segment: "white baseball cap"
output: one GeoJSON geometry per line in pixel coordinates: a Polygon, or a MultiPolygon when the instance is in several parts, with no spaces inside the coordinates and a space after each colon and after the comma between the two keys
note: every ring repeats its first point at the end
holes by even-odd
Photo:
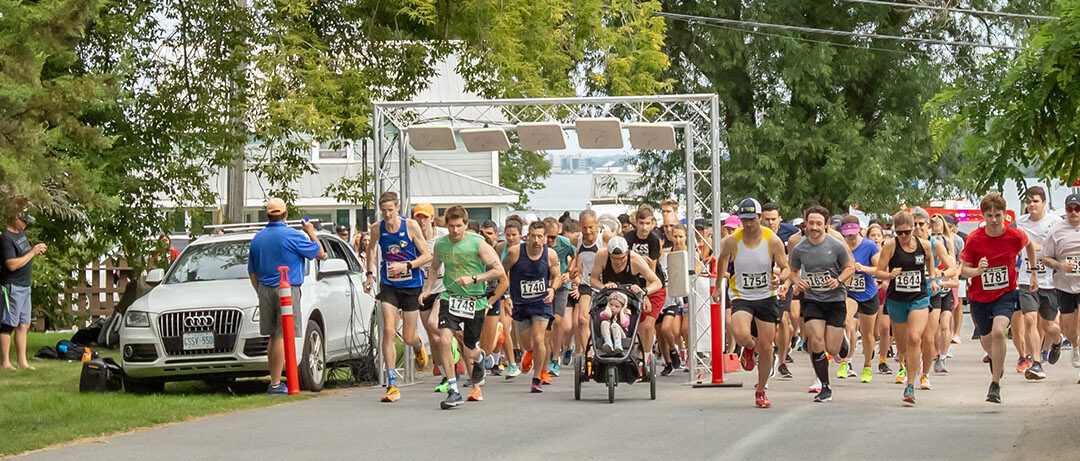
{"type": "Polygon", "coordinates": [[[620,236],[616,236],[611,238],[608,243],[607,248],[610,254],[620,254],[624,253],[628,250],[628,246],[627,242],[624,238],[620,236]]]}

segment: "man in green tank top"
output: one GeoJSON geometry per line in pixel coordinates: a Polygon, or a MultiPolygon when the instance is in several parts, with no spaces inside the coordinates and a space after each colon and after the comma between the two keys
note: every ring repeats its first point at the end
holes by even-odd
{"type": "MultiPolygon", "coordinates": [[[[450,409],[465,402],[458,390],[457,379],[449,376],[455,368],[452,357],[451,346],[455,330],[463,333],[464,360],[471,369],[472,390],[468,397],[469,401],[482,401],[482,394],[480,388],[484,381],[483,354],[479,342],[488,303],[485,282],[497,279],[505,273],[495,251],[480,235],[467,232],[468,214],[462,206],[453,206],[445,211],[446,227],[449,234],[436,242],[430,273],[437,273],[440,267],[444,268],[442,279],[445,289],[440,295],[436,308],[438,312],[438,329],[431,339],[434,347],[438,348],[441,368],[447,374],[449,389],[447,398],[440,403],[441,409],[450,409]]],[[[429,277],[420,296],[421,304],[430,295],[437,277],[429,277]]]]}

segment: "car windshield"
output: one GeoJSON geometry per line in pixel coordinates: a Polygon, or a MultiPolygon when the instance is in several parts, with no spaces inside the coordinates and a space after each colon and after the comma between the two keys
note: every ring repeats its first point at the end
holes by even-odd
{"type": "Polygon", "coordinates": [[[229,241],[190,246],[173,264],[170,272],[164,283],[170,284],[178,283],[248,278],[247,266],[250,241],[229,241]]]}

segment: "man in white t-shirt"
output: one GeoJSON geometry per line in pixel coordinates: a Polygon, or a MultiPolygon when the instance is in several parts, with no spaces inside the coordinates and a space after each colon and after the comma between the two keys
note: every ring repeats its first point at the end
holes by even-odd
{"type": "MultiPolygon", "coordinates": [[[[1025,252],[1021,252],[1021,273],[1027,273],[1034,269],[1038,275],[1039,290],[1032,292],[1023,277],[1018,281],[1019,309],[1013,316],[1012,328],[1014,342],[1020,355],[1017,371],[1023,371],[1028,380],[1040,380],[1046,377],[1041,362],[1056,363],[1060,355],[1060,333],[1050,333],[1058,312],[1058,302],[1056,291],[1052,288],[1052,271],[1040,261],[1029,261],[1025,252]]],[[[1039,186],[1032,186],[1024,193],[1027,200],[1026,210],[1028,214],[1021,215],[1016,221],[1016,227],[1027,234],[1029,241],[1033,242],[1039,259],[1044,245],[1052,227],[1063,220],[1059,217],[1046,214],[1045,190],[1039,186]]]]}
{"type": "Polygon", "coordinates": [[[1061,317],[1060,322],[1062,333],[1074,344],[1071,360],[1074,367],[1080,368],[1080,348],[1078,340],[1079,327],[1077,313],[1077,306],[1080,299],[1080,195],[1071,194],[1065,199],[1066,220],[1053,227],[1042,248],[1043,264],[1054,270],[1053,285],[1057,292],[1061,317]]]}

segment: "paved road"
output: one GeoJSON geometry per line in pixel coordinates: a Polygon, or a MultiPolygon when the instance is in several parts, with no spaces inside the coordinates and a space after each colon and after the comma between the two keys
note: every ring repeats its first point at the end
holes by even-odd
{"type": "Polygon", "coordinates": [[[393,405],[378,403],[379,388],[351,389],[317,399],[242,412],[83,442],[27,455],[23,459],[226,459],[267,459],[299,457],[314,459],[442,459],[449,455],[470,459],[635,459],[665,457],[676,459],[739,459],[770,457],[881,459],[1011,459],[1049,454],[1075,456],[1080,391],[1075,370],[1068,364],[1068,351],[1057,365],[1048,368],[1049,379],[1031,383],[1010,371],[1003,382],[1003,405],[983,402],[989,377],[976,341],[964,341],[951,363],[952,373],[933,377],[934,390],[917,392],[918,406],[913,408],[901,405],[901,386],[892,383],[892,376],[875,375],[872,384],[860,384],[857,379],[833,380],[834,402],[815,404],[805,389],[812,375],[806,354],[795,354],[794,380],[773,382],[769,394],[773,409],[754,409],[751,374],[741,372],[730,377],[747,383],[743,389],[690,389],[685,373],[661,379],[656,402],[648,400],[648,385],[619,386],[615,404],[607,404],[605,387],[594,383],[586,384],[581,402],[574,401],[567,372],[541,395],[528,394],[527,381],[493,378],[485,388],[485,401],[447,412],[436,409],[442,396],[431,392],[434,377],[421,384],[403,388],[403,400],[393,405]]]}

